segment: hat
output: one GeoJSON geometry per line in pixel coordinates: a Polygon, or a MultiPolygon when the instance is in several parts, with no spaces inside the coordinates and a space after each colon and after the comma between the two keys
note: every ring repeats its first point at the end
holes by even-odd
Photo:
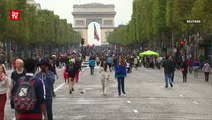
{"type": "Polygon", "coordinates": [[[38,65],[39,66],[44,65],[48,66],[49,64],[49,63],[48,59],[41,59],[38,65]]]}

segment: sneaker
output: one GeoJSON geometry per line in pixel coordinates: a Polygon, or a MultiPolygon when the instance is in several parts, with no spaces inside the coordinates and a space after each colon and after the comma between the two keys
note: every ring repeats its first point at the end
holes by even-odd
{"type": "Polygon", "coordinates": [[[168,86],[165,86],[165,88],[168,88],[168,86]]]}
{"type": "Polygon", "coordinates": [[[72,91],[74,91],[74,88],[72,88],[72,91]]]}
{"type": "Polygon", "coordinates": [[[173,84],[171,82],[170,86],[173,87],[173,84]]]}
{"type": "Polygon", "coordinates": [[[72,90],[69,90],[69,94],[72,94],[72,90]]]}

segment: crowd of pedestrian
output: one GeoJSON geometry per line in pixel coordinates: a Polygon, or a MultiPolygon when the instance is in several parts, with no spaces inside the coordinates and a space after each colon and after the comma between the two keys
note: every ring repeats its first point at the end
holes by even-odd
{"type": "MultiPolygon", "coordinates": [[[[14,70],[11,74],[11,78],[9,78],[7,74],[3,65],[0,65],[0,120],[4,120],[4,108],[8,97],[10,100],[11,109],[14,109],[15,116],[16,120],[53,120],[53,111],[52,109],[53,97],[57,97],[54,91],[54,86],[55,80],[59,78],[57,73],[56,68],[64,68],[63,78],[65,83],[69,85],[68,93],[73,95],[75,83],[79,83],[79,75],[81,68],[82,60],[80,54],[76,53],[73,53],[60,60],[55,56],[50,56],[50,57],[41,59],[37,61],[33,59],[15,59],[14,70]]],[[[90,69],[90,75],[93,76],[96,74],[100,74],[100,79],[102,86],[102,92],[104,96],[108,96],[109,82],[111,77],[111,73],[114,72],[114,76],[117,80],[117,96],[126,96],[125,85],[125,79],[128,73],[132,72],[133,67],[136,71],[139,67],[143,66],[147,68],[154,68],[156,67],[160,69],[160,65],[164,68],[165,88],[173,87],[175,71],[180,69],[182,72],[182,82],[188,82],[187,74],[190,73],[191,75],[194,70],[194,78],[198,77],[199,70],[203,70],[205,77],[205,81],[208,82],[209,80],[209,74],[211,71],[211,67],[207,60],[205,62],[202,66],[198,60],[192,60],[192,57],[188,60],[182,58],[182,63],[179,65],[174,56],[166,56],[164,60],[160,60],[154,56],[147,56],[139,57],[139,55],[135,53],[123,53],[112,52],[108,50],[103,50],[97,52],[91,53],[88,60],[89,60],[88,66],[90,69]],[[95,73],[95,68],[96,66],[100,67],[98,73],[95,73]]]]}

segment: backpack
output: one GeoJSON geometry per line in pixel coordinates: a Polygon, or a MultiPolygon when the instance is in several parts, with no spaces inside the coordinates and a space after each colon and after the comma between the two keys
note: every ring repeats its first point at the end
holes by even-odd
{"type": "Polygon", "coordinates": [[[95,65],[95,61],[94,60],[90,60],[89,63],[89,67],[94,67],[95,65]]]}
{"type": "Polygon", "coordinates": [[[74,65],[72,63],[70,66],[69,64],[67,71],[68,73],[72,73],[74,70],[74,65]]]}
{"type": "Polygon", "coordinates": [[[20,83],[16,92],[14,96],[13,95],[13,99],[15,108],[15,110],[26,112],[24,111],[29,111],[34,110],[36,101],[37,101],[35,93],[35,77],[31,77],[27,79],[25,75],[24,77],[21,77],[19,83],[20,81],[20,83]]]}

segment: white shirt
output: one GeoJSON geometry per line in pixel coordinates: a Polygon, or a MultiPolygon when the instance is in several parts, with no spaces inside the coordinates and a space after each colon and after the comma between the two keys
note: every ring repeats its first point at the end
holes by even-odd
{"type": "Polygon", "coordinates": [[[110,75],[110,74],[107,70],[106,73],[103,67],[100,67],[99,72],[101,75],[101,79],[109,79],[110,75]]]}
{"type": "Polygon", "coordinates": [[[6,76],[4,76],[4,80],[0,81],[0,94],[5,94],[7,91],[9,87],[9,78],[6,76]]]}

